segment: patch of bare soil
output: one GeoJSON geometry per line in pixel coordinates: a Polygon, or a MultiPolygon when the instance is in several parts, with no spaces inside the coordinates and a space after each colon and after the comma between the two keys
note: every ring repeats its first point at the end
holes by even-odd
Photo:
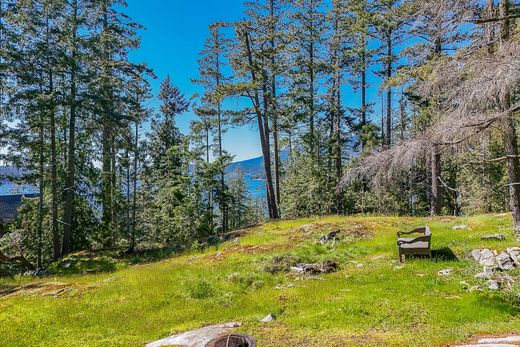
{"type": "Polygon", "coordinates": [[[73,287],[69,284],[60,282],[39,282],[18,286],[6,286],[0,287],[0,298],[7,298],[20,295],[37,295],[58,297],[70,291],[73,287]]]}
{"type": "Polygon", "coordinates": [[[280,246],[275,244],[268,244],[264,245],[235,245],[224,249],[214,254],[207,255],[204,259],[210,262],[215,262],[224,260],[227,256],[235,254],[257,254],[266,252],[274,249],[280,246]]]}
{"type": "Polygon", "coordinates": [[[55,282],[36,282],[17,286],[0,286],[0,300],[6,298],[10,298],[16,296],[31,295],[50,296],[56,298],[61,297],[70,293],[74,289],[87,289],[95,287],[91,285],[89,286],[83,286],[79,287],[75,285],[69,283],[55,282]]]}

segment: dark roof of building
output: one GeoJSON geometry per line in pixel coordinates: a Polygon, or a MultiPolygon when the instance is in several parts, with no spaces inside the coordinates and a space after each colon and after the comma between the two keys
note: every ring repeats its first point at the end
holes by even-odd
{"type": "Polygon", "coordinates": [[[16,217],[18,213],[18,208],[23,204],[22,199],[24,197],[29,198],[33,198],[37,196],[37,194],[25,194],[23,195],[16,195],[0,196],[0,222],[12,222],[16,217]]]}

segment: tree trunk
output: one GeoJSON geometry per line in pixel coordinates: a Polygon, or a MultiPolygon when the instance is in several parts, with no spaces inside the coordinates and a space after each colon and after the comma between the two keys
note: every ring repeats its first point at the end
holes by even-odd
{"type": "MultiPolygon", "coordinates": [[[[267,115],[263,115],[260,106],[260,100],[258,91],[256,89],[252,98],[253,105],[256,114],[259,131],[264,162],[264,169],[266,176],[267,199],[268,205],[269,215],[271,219],[278,219],[279,217],[278,208],[274,192],[273,180],[271,170],[271,157],[269,141],[269,129],[267,115]]],[[[244,40],[252,82],[255,83],[257,82],[250,41],[249,34],[244,31],[244,40]]]]}
{"type": "Polygon", "coordinates": [[[44,216],[43,209],[44,187],[44,176],[45,172],[44,163],[44,152],[45,148],[44,133],[44,122],[43,113],[40,116],[40,127],[39,142],[40,146],[39,151],[39,185],[38,208],[38,240],[37,263],[37,267],[42,269],[42,259],[43,237],[43,222],[44,216]]]}
{"type": "Polygon", "coordinates": [[[441,199],[440,180],[441,170],[440,157],[439,146],[433,143],[431,151],[431,187],[431,215],[436,216],[441,214],[441,199]]]}
{"type": "Polygon", "coordinates": [[[361,137],[362,135],[361,143],[362,149],[365,149],[366,145],[365,127],[367,124],[367,96],[366,98],[367,90],[367,83],[366,50],[367,43],[366,38],[363,34],[362,45],[363,49],[362,53],[361,88],[361,137]]]}
{"type": "Polygon", "coordinates": [[[78,1],[74,0],[72,4],[73,8],[73,43],[71,65],[70,99],[69,139],[67,168],[65,188],[64,226],[62,248],[62,255],[67,255],[71,250],[71,238],[74,210],[75,188],[75,154],[76,122],[76,58],[77,50],[76,46],[77,30],[78,1]]]}
{"type": "Polygon", "coordinates": [[[271,31],[271,50],[272,48],[271,57],[271,108],[272,112],[271,116],[273,124],[273,141],[274,159],[275,191],[277,206],[279,206],[281,197],[280,180],[280,170],[281,162],[280,157],[278,124],[277,103],[277,77],[275,72],[276,58],[276,47],[275,36],[276,32],[275,13],[275,0],[270,0],[269,4],[270,9],[271,31]]]}
{"type": "MultiPolygon", "coordinates": [[[[48,51],[47,56],[48,82],[48,95],[50,96],[49,105],[50,126],[51,156],[50,160],[51,162],[51,214],[53,249],[53,260],[57,260],[60,259],[61,253],[61,238],[59,234],[58,221],[58,186],[57,163],[56,129],[56,107],[54,97],[54,81],[53,62],[52,64],[48,51]]],[[[50,37],[49,19],[47,19],[47,44],[50,48],[49,35],[50,37]]]]}
{"type": "MultiPolygon", "coordinates": [[[[392,89],[389,85],[387,88],[386,122],[385,141],[385,146],[390,146],[392,141],[392,89]]],[[[388,28],[387,37],[387,54],[386,75],[387,81],[392,77],[393,67],[393,62],[392,64],[393,57],[393,53],[392,30],[388,28]]]]}
{"type": "Polygon", "coordinates": [[[132,226],[131,233],[130,252],[134,252],[136,245],[136,226],[137,220],[136,222],[137,199],[137,179],[138,173],[139,143],[139,123],[136,121],[135,125],[134,154],[134,160],[133,164],[134,168],[133,175],[133,185],[132,200],[133,198],[132,207],[132,226]]]}

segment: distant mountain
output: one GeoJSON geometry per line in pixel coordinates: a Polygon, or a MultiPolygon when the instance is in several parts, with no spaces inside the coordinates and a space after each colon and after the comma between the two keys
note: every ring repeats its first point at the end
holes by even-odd
{"type": "MultiPolygon", "coordinates": [[[[244,174],[244,175],[259,179],[260,178],[264,178],[265,175],[264,170],[264,165],[263,156],[233,163],[227,168],[226,173],[231,174],[237,170],[241,170],[244,174]]],[[[285,162],[288,158],[288,152],[284,151],[281,154],[281,160],[285,162]]]]}

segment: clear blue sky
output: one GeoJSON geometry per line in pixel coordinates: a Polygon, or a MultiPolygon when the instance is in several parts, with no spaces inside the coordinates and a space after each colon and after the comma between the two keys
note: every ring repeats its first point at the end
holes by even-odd
{"type": "MultiPolygon", "coordinates": [[[[218,20],[232,21],[242,18],[244,8],[241,0],[128,0],[128,7],[125,12],[137,22],[146,27],[141,33],[142,41],[141,48],[130,56],[134,62],[145,62],[153,69],[158,78],[152,82],[153,92],[157,94],[160,82],[169,73],[174,82],[189,98],[194,94],[201,92],[200,87],[191,83],[191,79],[196,78],[198,74],[198,65],[197,61],[199,53],[203,48],[204,42],[208,34],[208,26],[218,20]]],[[[236,156],[234,160],[242,160],[261,155],[260,142],[255,128],[247,127],[231,129],[226,133],[224,141],[225,148],[232,154],[236,156]]],[[[179,118],[178,123],[184,134],[188,131],[189,124],[196,116],[189,112],[179,118]]],[[[158,101],[152,100],[148,105],[156,106],[158,101]]]]}
{"type": "MultiPolygon", "coordinates": [[[[127,0],[128,6],[125,12],[132,18],[146,28],[139,34],[142,38],[141,48],[130,56],[134,62],[145,62],[153,69],[158,78],[152,82],[154,96],[157,95],[160,82],[169,73],[174,82],[189,98],[194,94],[202,92],[199,86],[192,84],[191,79],[198,77],[198,65],[197,60],[200,52],[208,35],[208,26],[217,20],[232,21],[243,18],[244,7],[243,0],[127,0]]],[[[261,155],[260,140],[255,128],[250,126],[239,128],[229,129],[224,138],[224,146],[234,156],[236,161],[247,159],[261,155]]],[[[376,103],[375,110],[373,117],[376,122],[380,114],[380,98],[377,94],[378,80],[371,74],[368,81],[372,84],[368,94],[369,101],[376,103]]],[[[345,86],[343,91],[344,105],[353,106],[359,103],[359,95],[354,95],[350,87],[345,86]]],[[[187,133],[190,122],[196,116],[189,112],[179,118],[178,123],[182,132],[187,133]]],[[[157,100],[150,100],[149,106],[158,106],[157,100]]]]}

